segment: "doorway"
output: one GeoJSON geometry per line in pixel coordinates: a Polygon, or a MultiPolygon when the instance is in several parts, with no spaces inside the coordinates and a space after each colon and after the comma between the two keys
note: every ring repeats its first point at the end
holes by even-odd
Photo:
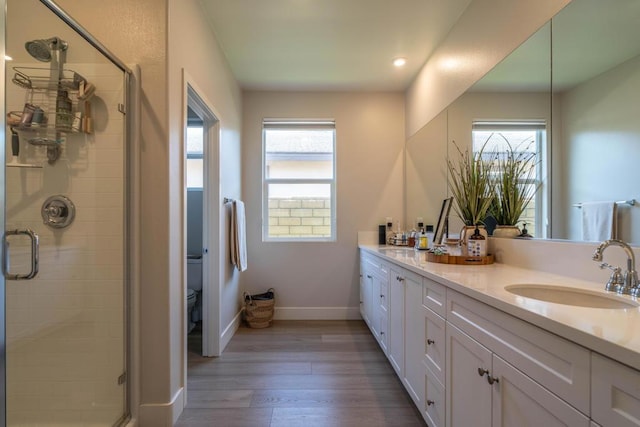
{"type": "Polygon", "coordinates": [[[220,283],[222,283],[220,272],[220,255],[221,203],[219,185],[219,142],[220,122],[212,107],[201,95],[197,87],[185,72],[184,74],[186,99],[184,139],[185,143],[185,207],[185,258],[187,310],[186,332],[189,345],[200,347],[200,355],[210,357],[220,355],[220,283]]]}

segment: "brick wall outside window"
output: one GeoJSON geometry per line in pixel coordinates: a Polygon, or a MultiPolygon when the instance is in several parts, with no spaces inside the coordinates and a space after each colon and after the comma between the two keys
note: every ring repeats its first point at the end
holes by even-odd
{"type": "Polygon", "coordinates": [[[297,238],[302,237],[331,237],[331,202],[330,198],[270,198],[268,207],[269,215],[269,237],[276,237],[280,238],[293,237],[297,238]]]}

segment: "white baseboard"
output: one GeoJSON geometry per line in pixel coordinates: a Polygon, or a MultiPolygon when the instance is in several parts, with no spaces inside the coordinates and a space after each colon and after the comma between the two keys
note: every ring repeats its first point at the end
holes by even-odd
{"type": "Polygon", "coordinates": [[[239,327],[240,326],[241,318],[242,311],[239,311],[229,324],[225,328],[221,335],[220,340],[220,353],[222,353],[239,327]]]}
{"type": "Polygon", "coordinates": [[[358,320],[362,319],[360,312],[359,307],[279,307],[275,307],[274,319],[279,320],[358,320]]]}
{"type": "Polygon", "coordinates": [[[184,388],[181,387],[173,397],[171,402],[165,403],[143,404],[140,405],[138,415],[138,424],[141,426],[168,427],[172,427],[177,421],[184,408],[184,388]]]}

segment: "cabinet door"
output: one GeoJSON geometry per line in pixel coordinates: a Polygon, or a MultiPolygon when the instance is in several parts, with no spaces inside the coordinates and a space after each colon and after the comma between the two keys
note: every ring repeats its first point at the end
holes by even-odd
{"type": "MultiPolygon", "coordinates": [[[[372,312],[373,302],[374,288],[374,284],[372,272],[365,266],[363,275],[362,279],[362,295],[361,310],[362,316],[365,321],[370,329],[374,330],[372,312]]],[[[376,335],[374,331],[374,336],[376,335]]]]}
{"type": "Polygon", "coordinates": [[[429,309],[423,308],[422,321],[424,325],[424,335],[422,341],[423,347],[422,349],[424,362],[429,369],[435,374],[441,383],[445,384],[445,341],[445,320],[429,309]]]}
{"type": "Polygon", "coordinates": [[[424,408],[425,372],[425,368],[423,363],[425,352],[424,345],[425,329],[424,316],[423,311],[426,310],[421,303],[422,289],[422,283],[410,279],[405,282],[405,359],[404,376],[403,381],[410,395],[418,408],[424,408]]]}
{"type": "Polygon", "coordinates": [[[447,322],[446,327],[446,338],[447,342],[446,351],[447,358],[446,385],[446,426],[451,427],[491,427],[491,387],[488,383],[486,374],[479,374],[479,369],[491,372],[491,352],[486,348],[447,322]]]}
{"type": "Polygon", "coordinates": [[[491,386],[493,398],[492,406],[493,410],[492,423],[494,427],[510,426],[535,427],[539,426],[550,427],[572,426],[589,427],[590,423],[589,418],[509,364],[494,354],[492,364],[493,368],[491,374],[496,380],[491,386]]]}
{"type": "MultiPolygon", "coordinates": [[[[374,336],[379,340],[380,328],[380,314],[383,309],[380,301],[387,296],[381,293],[381,289],[386,289],[387,285],[386,281],[382,280],[379,275],[373,274],[372,276],[371,297],[369,309],[369,316],[371,329],[374,336]]],[[[385,325],[385,334],[387,329],[385,325]]],[[[386,309],[384,309],[384,310],[386,314],[386,309]]]]}
{"type": "Polygon", "coordinates": [[[362,319],[369,325],[369,321],[366,310],[366,296],[367,274],[364,260],[361,256],[360,265],[360,304],[359,308],[362,319]]]}
{"type": "Polygon", "coordinates": [[[592,377],[591,400],[592,409],[591,414],[593,419],[604,427],[612,426],[619,427],[635,427],[640,426],[640,372],[598,354],[592,352],[592,377]]]}
{"type": "Polygon", "coordinates": [[[387,311],[380,309],[378,315],[378,329],[379,333],[378,338],[379,343],[385,355],[388,355],[388,341],[389,337],[388,328],[388,322],[387,311]]]}
{"type": "Polygon", "coordinates": [[[404,377],[404,344],[405,346],[404,333],[405,301],[405,283],[411,280],[408,274],[402,269],[397,269],[392,267],[389,282],[388,300],[389,306],[388,310],[389,324],[389,335],[388,340],[389,348],[388,357],[394,369],[401,379],[404,377]]]}

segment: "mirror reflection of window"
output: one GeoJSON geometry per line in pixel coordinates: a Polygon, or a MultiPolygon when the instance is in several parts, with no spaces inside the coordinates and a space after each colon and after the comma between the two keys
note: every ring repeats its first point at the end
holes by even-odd
{"type": "Polygon", "coordinates": [[[189,126],[187,129],[187,145],[186,143],[187,153],[186,169],[187,175],[187,189],[202,189],[203,187],[204,176],[203,171],[203,161],[204,131],[202,126],[189,126]]]}
{"type": "MultiPolygon", "coordinates": [[[[520,217],[519,225],[526,223],[529,234],[536,236],[541,236],[542,212],[542,200],[543,190],[541,186],[545,182],[541,178],[545,160],[543,153],[546,148],[546,124],[542,121],[525,121],[521,122],[507,121],[483,122],[475,121],[472,126],[472,144],[474,154],[482,151],[484,156],[496,159],[504,160],[511,150],[515,159],[524,159],[532,164],[523,173],[519,180],[524,185],[534,188],[540,187],[528,204],[524,212],[520,217]]],[[[495,172],[501,173],[500,169],[495,172]]]]}

